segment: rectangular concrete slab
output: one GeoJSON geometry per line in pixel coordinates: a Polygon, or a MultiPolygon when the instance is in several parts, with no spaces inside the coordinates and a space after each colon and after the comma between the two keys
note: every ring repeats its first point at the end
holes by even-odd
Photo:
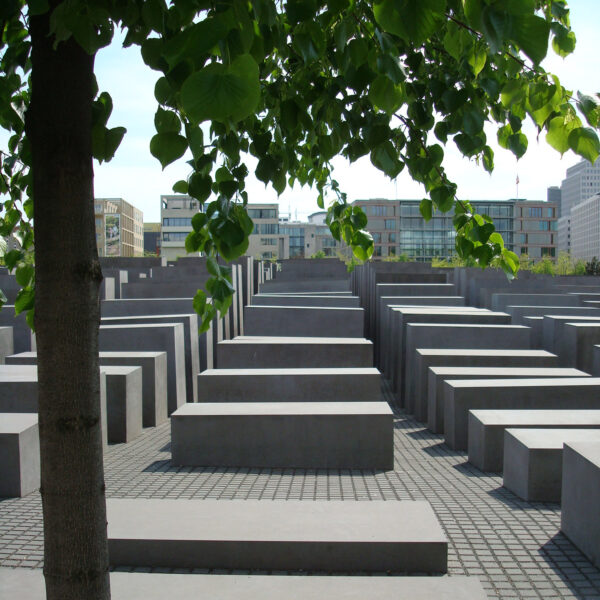
{"type": "Polygon", "coordinates": [[[340,368],[360,367],[365,368],[373,366],[373,342],[362,338],[292,337],[240,336],[233,339],[219,342],[217,350],[219,368],[258,368],[267,366],[271,368],[319,368],[323,367],[340,368]]]}
{"type": "Polygon", "coordinates": [[[513,293],[495,293],[491,295],[491,304],[490,308],[493,310],[503,310],[510,305],[522,305],[526,303],[531,305],[568,306],[580,306],[581,302],[577,296],[562,294],[540,293],[529,293],[525,294],[513,293]]]}
{"type": "Polygon", "coordinates": [[[600,317],[590,316],[582,317],[572,316],[573,315],[547,315],[543,317],[542,334],[542,341],[544,349],[555,353],[560,356],[561,364],[567,364],[570,357],[564,355],[564,349],[562,357],[560,354],[562,347],[562,329],[567,322],[600,322],[600,317]]]}
{"type": "Polygon", "coordinates": [[[112,443],[126,443],[138,437],[142,432],[142,372],[140,367],[114,366],[100,366],[100,372],[106,377],[106,382],[108,441],[112,443]]]}
{"type": "Polygon", "coordinates": [[[504,442],[504,470],[503,485],[524,500],[532,502],[560,502],[562,479],[562,453],[564,443],[581,442],[600,442],[600,429],[505,429],[504,442]]]}
{"type": "Polygon", "coordinates": [[[40,485],[40,454],[38,420],[37,414],[29,413],[0,413],[0,497],[22,497],[38,489],[40,485]]]}
{"type": "MultiPolygon", "coordinates": [[[[112,600],[163,600],[170,597],[180,600],[196,600],[204,598],[219,600],[364,600],[398,600],[406,598],[412,600],[485,600],[487,597],[477,577],[452,576],[430,577],[415,576],[409,577],[379,577],[272,575],[227,575],[139,573],[112,572],[110,576],[112,600]]],[[[46,600],[44,580],[41,569],[18,569],[0,568],[0,587],[11,600],[46,600]]]]}
{"type": "Polygon", "coordinates": [[[428,502],[393,501],[352,502],[348,501],[256,501],[121,499],[108,498],[107,503],[109,557],[112,565],[158,567],[287,570],[368,571],[447,572],[447,539],[428,502]]]}
{"type": "Polygon", "coordinates": [[[173,464],[191,466],[287,468],[393,469],[393,414],[387,402],[317,402],[253,403],[213,403],[185,404],[171,415],[171,448],[173,464]]]}
{"type": "Polygon", "coordinates": [[[600,315],[597,308],[581,306],[566,307],[564,306],[552,306],[508,305],[504,310],[510,314],[513,320],[513,324],[517,324],[526,325],[523,321],[524,317],[529,316],[562,315],[585,316],[591,316],[600,315]]]}
{"type": "MultiPolygon", "coordinates": [[[[433,366],[510,367],[558,367],[558,356],[541,350],[465,349],[442,349],[422,348],[416,350],[414,358],[415,398],[426,398],[428,393],[428,368],[433,366]]],[[[437,433],[443,432],[436,429],[436,423],[429,420],[430,413],[428,413],[428,428],[437,433]]]]}
{"type": "Polygon", "coordinates": [[[561,530],[590,560],[596,567],[600,568],[600,519],[598,519],[598,508],[600,504],[600,443],[594,442],[569,442],[564,445],[563,456],[562,502],[561,511],[561,530]]]}
{"type": "Polygon", "coordinates": [[[258,306],[245,306],[244,311],[244,330],[246,335],[271,336],[300,336],[323,337],[364,337],[364,310],[360,308],[304,307],[258,306]]]}
{"type": "Polygon", "coordinates": [[[562,352],[567,364],[583,370],[592,374],[594,357],[593,354],[593,346],[600,343],[600,322],[594,323],[575,322],[564,324],[562,340],[562,347],[558,350],[562,352]]]}
{"type": "Polygon", "coordinates": [[[100,325],[99,340],[100,351],[163,351],[167,353],[167,386],[168,408],[169,414],[186,401],[186,383],[184,341],[184,331],[182,323],[164,323],[160,324],[149,323],[145,324],[119,325],[100,325]]]}
{"type": "Polygon", "coordinates": [[[269,305],[286,306],[325,307],[344,307],[355,308],[359,307],[359,299],[357,296],[343,295],[313,295],[303,294],[293,295],[289,294],[285,295],[269,294],[258,294],[253,296],[251,304],[255,306],[269,305]]]}
{"type": "Polygon", "coordinates": [[[430,367],[428,372],[427,393],[427,398],[416,397],[417,410],[415,412],[416,418],[422,421],[426,420],[432,423],[433,431],[444,432],[444,401],[443,394],[445,381],[461,379],[483,379],[487,378],[494,379],[537,378],[578,377],[589,377],[587,373],[576,369],[568,368],[520,367],[430,367]],[[424,414],[419,411],[420,403],[425,403],[426,409],[424,414]]]}
{"type": "MultiPolygon", "coordinates": [[[[406,337],[405,372],[415,374],[415,351],[420,348],[446,348],[450,349],[469,348],[477,352],[479,348],[486,349],[528,349],[530,345],[530,331],[528,327],[507,325],[461,324],[442,323],[438,324],[419,323],[407,324],[406,337]]],[[[417,385],[414,377],[406,377],[404,382],[400,382],[405,387],[405,404],[412,406],[417,385]]]]}
{"type": "Polygon", "coordinates": [[[309,368],[297,369],[221,369],[207,370],[200,374],[198,379],[201,402],[329,402],[379,401],[381,397],[381,384],[379,370],[372,368],[309,368]]]}
{"type": "Polygon", "coordinates": [[[445,423],[445,441],[453,449],[465,451],[468,447],[468,414],[470,410],[487,409],[556,409],[564,410],[600,409],[600,378],[581,377],[575,378],[480,380],[462,380],[448,381],[444,383],[445,423]]]}
{"type": "Polygon", "coordinates": [[[504,445],[504,430],[510,428],[524,428],[549,429],[554,428],[593,429],[600,428],[600,410],[538,410],[518,409],[516,410],[473,410],[469,411],[468,436],[468,458],[471,463],[482,471],[499,472],[503,471],[504,445]]]}

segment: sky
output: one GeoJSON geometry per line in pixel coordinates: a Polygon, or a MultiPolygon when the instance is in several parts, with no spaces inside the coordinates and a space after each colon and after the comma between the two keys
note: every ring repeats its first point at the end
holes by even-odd
{"type": "MultiPolygon", "coordinates": [[[[100,90],[112,94],[114,108],[108,127],[125,126],[128,131],[114,159],[109,163],[95,164],[95,197],[121,197],[144,212],[144,222],[158,222],[160,218],[160,195],[172,193],[172,185],[178,180],[187,178],[190,170],[185,156],[162,171],[159,162],[149,153],[149,142],[155,132],[153,120],[157,105],[152,92],[159,73],[149,69],[142,61],[137,48],[124,49],[116,39],[111,46],[100,51],[96,59],[96,74],[100,90]]],[[[535,129],[524,130],[529,139],[528,151],[519,161],[508,151],[490,143],[495,153],[495,169],[492,175],[487,174],[482,167],[462,157],[452,141],[447,145],[445,163],[448,176],[458,184],[458,197],[466,199],[504,199],[518,197],[534,200],[545,199],[547,187],[560,184],[568,167],[581,160],[569,150],[563,157],[546,144],[543,134],[537,140],[535,129]],[[519,179],[518,194],[516,184],[517,174],[519,179]]],[[[546,70],[556,74],[567,89],[589,93],[600,92],[600,54],[596,43],[600,22],[600,0],[570,0],[571,23],[577,37],[576,51],[565,59],[556,56],[551,49],[542,65],[546,70]]],[[[350,165],[344,158],[334,159],[335,177],[350,201],[368,198],[422,198],[425,194],[422,186],[412,181],[409,175],[403,171],[395,181],[390,180],[371,165],[368,156],[350,165]]],[[[318,210],[315,191],[305,187],[288,189],[278,198],[275,191],[253,177],[254,159],[250,156],[247,164],[251,173],[246,186],[250,203],[279,202],[281,214],[290,214],[292,219],[305,220],[308,215],[318,210]]],[[[488,141],[495,141],[495,129],[488,129],[488,141]]]]}

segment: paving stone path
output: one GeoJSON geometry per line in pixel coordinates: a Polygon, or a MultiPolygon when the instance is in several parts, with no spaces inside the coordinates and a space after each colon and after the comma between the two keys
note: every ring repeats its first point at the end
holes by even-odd
{"type": "MultiPolygon", "coordinates": [[[[443,436],[430,433],[419,423],[399,413],[395,420],[395,470],[386,472],[340,470],[177,468],[170,465],[170,427],[168,423],[146,431],[136,441],[111,446],[105,457],[107,495],[114,497],[254,499],[351,500],[429,500],[449,538],[449,575],[474,575],[480,578],[489,598],[526,598],[600,600],[600,572],[559,531],[561,506],[550,503],[527,503],[502,487],[502,477],[484,474],[468,463],[465,453],[451,451],[443,442],[443,436]]],[[[23,498],[0,500],[0,566],[41,568],[43,555],[41,504],[39,494],[35,493],[23,498]]],[[[383,398],[392,401],[388,389],[384,384],[383,398]]]]}

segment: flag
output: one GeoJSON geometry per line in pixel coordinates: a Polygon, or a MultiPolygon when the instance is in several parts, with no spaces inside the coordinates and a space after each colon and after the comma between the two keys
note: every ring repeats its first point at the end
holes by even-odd
{"type": "Polygon", "coordinates": [[[520,182],[519,177],[517,174],[516,181],[517,186],[520,182]]]}

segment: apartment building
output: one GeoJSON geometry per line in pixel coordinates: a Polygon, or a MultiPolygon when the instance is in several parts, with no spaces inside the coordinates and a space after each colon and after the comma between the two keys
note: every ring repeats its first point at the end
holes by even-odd
{"type": "Polygon", "coordinates": [[[104,257],[117,256],[129,257],[138,256],[143,256],[144,250],[144,235],[143,212],[121,198],[98,198],[94,200],[96,240],[99,255],[104,257]]]}
{"type": "MultiPolygon", "coordinates": [[[[173,194],[169,195],[161,195],[161,224],[160,255],[168,260],[175,260],[179,257],[186,256],[185,241],[186,237],[192,230],[191,221],[194,215],[201,211],[201,206],[199,201],[187,195],[179,194],[173,194]]],[[[193,255],[199,255],[198,252],[193,255]]]]}

